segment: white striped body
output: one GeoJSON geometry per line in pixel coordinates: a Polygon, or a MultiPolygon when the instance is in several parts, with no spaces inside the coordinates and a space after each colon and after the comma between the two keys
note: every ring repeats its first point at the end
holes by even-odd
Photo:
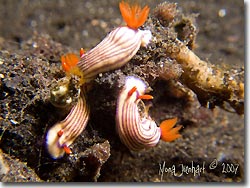
{"type": "Polygon", "coordinates": [[[65,146],[67,147],[72,144],[75,139],[80,135],[85,128],[89,119],[89,109],[86,103],[85,97],[84,94],[81,94],[76,105],[72,108],[70,112],[64,120],[55,124],[54,126],[50,128],[47,134],[46,141],[48,151],[53,158],[59,158],[63,156],[65,152],[63,147],[65,146]],[[58,135],[59,131],[61,131],[62,135],[58,135]]]}
{"type": "Polygon", "coordinates": [[[151,31],[145,31],[132,29],[128,27],[118,27],[112,31],[94,48],[83,55],[77,65],[80,70],[83,74],[84,79],[88,82],[94,78],[100,73],[106,72],[112,70],[122,67],[126,63],[136,54],[139,49],[141,45],[146,46],[149,42],[151,38],[151,31]]]}
{"type": "Polygon", "coordinates": [[[161,132],[160,128],[156,124],[150,117],[145,111],[145,105],[141,113],[140,109],[140,102],[143,102],[137,97],[140,95],[144,95],[146,87],[144,83],[140,80],[136,78],[132,77],[128,77],[125,85],[120,94],[118,98],[117,104],[116,119],[116,128],[118,133],[121,140],[129,149],[134,150],[139,150],[155,146],[160,140],[161,132]],[[138,89],[130,96],[128,96],[128,93],[135,85],[138,89]]]}

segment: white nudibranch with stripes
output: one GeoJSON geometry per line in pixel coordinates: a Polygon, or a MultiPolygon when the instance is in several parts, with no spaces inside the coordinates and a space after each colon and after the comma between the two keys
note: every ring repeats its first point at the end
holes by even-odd
{"type": "Polygon", "coordinates": [[[138,29],[146,20],[149,12],[149,8],[150,7],[146,6],[142,9],[137,5],[130,6],[127,2],[120,2],[119,6],[122,16],[124,20],[127,24],[127,26],[118,27],[112,31],[95,47],[89,51],[85,53],[80,53],[81,57],[78,59],[69,54],[69,58],[65,54],[62,61],[63,67],[66,72],[74,74],[80,76],[82,80],[81,83],[85,83],[90,81],[94,79],[98,74],[119,68],[126,64],[137,52],[141,46],[147,46],[153,36],[149,30],[142,30],[138,29]]]}
{"type": "Polygon", "coordinates": [[[69,154],[71,153],[71,149],[69,147],[73,142],[82,132],[85,128],[88,122],[89,118],[89,114],[90,114],[88,105],[86,103],[85,96],[83,91],[81,91],[81,92],[76,105],[72,108],[70,112],[64,120],[57,123],[50,128],[47,134],[46,139],[47,148],[50,155],[55,159],[62,157],[65,153],[69,154]]]}
{"type": "Polygon", "coordinates": [[[180,126],[173,128],[177,121],[177,118],[169,119],[162,122],[159,128],[155,121],[151,119],[148,113],[148,110],[145,106],[142,100],[145,99],[153,99],[152,95],[145,95],[146,90],[147,88],[144,82],[138,78],[130,76],[125,79],[126,80],[125,84],[119,95],[117,102],[116,117],[116,128],[118,133],[121,140],[129,149],[137,151],[145,148],[149,148],[155,146],[159,141],[161,139],[167,142],[170,142],[180,137],[181,136],[178,131],[182,128],[180,126]]]}
{"type": "Polygon", "coordinates": [[[151,35],[150,31],[135,30],[128,27],[119,27],[107,35],[105,39],[94,48],[82,56],[80,60],[77,64],[78,67],[82,73],[83,77],[86,81],[86,82],[95,78],[95,76],[101,73],[116,69],[121,67],[131,59],[137,52],[142,44],[146,46],[148,40],[147,37],[151,35]]]}

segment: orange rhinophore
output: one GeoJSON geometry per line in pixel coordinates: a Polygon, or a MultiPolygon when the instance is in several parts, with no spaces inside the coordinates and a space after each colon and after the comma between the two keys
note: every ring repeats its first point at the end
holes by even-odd
{"type": "Polygon", "coordinates": [[[61,57],[61,61],[63,69],[67,72],[69,72],[72,68],[76,66],[76,65],[79,61],[80,60],[78,56],[76,54],[72,53],[67,53],[69,54],[63,55],[61,57]]]}
{"type": "Polygon", "coordinates": [[[85,51],[82,47],[80,50],[80,57],[82,57],[85,53],[85,51]]]}
{"type": "Polygon", "coordinates": [[[119,3],[119,7],[121,12],[121,14],[124,20],[127,24],[128,27],[133,29],[137,29],[142,25],[143,25],[146,20],[150,10],[148,6],[146,6],[143,8],[142,8],[138,5],[137,4],[130,6],[129,3],[123,1],[119,3]]]}
{"type": "Polygon", "coordinates": [[[61,130],[57,132],[58,137],[61,137],[63,134],[63,130],[61,130]]]}
{"type": "Polygon", "coordinates": [[[132,90],[131,88],[129,92],[128,93],[129,98],[137,89],[137,87],[135,85],[133,88],[132,86],[132,90]]]}
{"type": "Polygon", "coordinates": [[[68,154],[68,155],[72,153],[71,149],[67,146],[64,146],[63,148],[66,154],[68,154]]]}
{"type": "Polygon", "coordinates": [[[177,118],[172,118],[174,119],[169,119],[165,120],[160,124],[161,134],[161,139],[166,142],[170,142],[173,141],[178,138],[181,137],[181,136],[178,131],[183,127],[181,126],[180,125],[174,128],[173,128],[177,121],[177,118]]]}
{"type": "Polygon", "coordinates": [[[150,100],[154,98],[153,97],[152,95],[144,95],[146,94],[138,96],[139,100],[140,99],[150,100]]]}

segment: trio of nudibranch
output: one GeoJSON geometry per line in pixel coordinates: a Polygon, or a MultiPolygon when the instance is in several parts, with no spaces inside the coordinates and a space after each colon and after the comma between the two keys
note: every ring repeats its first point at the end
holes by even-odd
{"type": "MultiPolygon", "coordinates": [[[[98,74],[119,68],[126,64],[137,52],[141,46],[146,47],[152,37],[150,30],[142,30],[138,29],[146,21],[150,8],[146,6],[142,9],[137,5],[130,6],[127,2],[121,1],[119,6],[122,16],[127,25],[117,28],[112,31],[95,47],[86,53],[81,49],[79,58],[74,54],[67,54],[61,58],[63,68],[67,75],[75,75],[80,77],[80,85],[87,83],[94,79],[98,74]]],[[[129,149],[136,150],[153,146],[158,143],[160,138],[166,141],[172,141],[180,136],[179,132],[180,126],[172,129],[176,122],[176,119],[163,122],[158,128],[156,124],[147,113],[146,107],[143,109],[145,113],[141,114],[139,110],[139,105],[144,104],[141,99],[150,99],[153,97],[144,94],[146,88],[144,83],[140,80],[132,77],[128,77],[125,84],[124,88],[118,97],[116,117],[117,130],[122,141],[129,149]]],[[[47,133],[47,147],[50,154],[53,158],[57,158],[62,157],[66,153],[72,153],[69,147],[76,138],[86,127],[89,117],[89,110],[85,100],[84,91],[81,91],[77,104],[73,107],[69,115],[62,121],[54,125],[47,133]]]]}

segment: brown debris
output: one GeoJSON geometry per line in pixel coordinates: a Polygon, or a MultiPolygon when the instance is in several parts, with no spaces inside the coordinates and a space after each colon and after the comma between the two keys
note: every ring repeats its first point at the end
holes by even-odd
{"type": "MultiPolygon", "coordinates": [[[[203,96],[204,100],[208,100],[213,96],[218,98],[218,100],[223,101],[229,102],[236,111],[237,113],[242,114],[244,113],[244,85],[241,80],[237,80],[227,71],[219,68],[202,60],[193,52],[184,45],[180,45],[180,49],[178,53],[173,53],[166,48],[171,57],[176,60],[181,65],[183,70],[182,79],[184,83],[194,90],[196,90],[197,95],[206,95],[208,97],[207,99],[203,96]]],[[[181,42],[176,42],[179,44],[181,42]]]]}
{"type": "Polygon", "coordinates": [[[83,152],[82,156],[82,160],[83,160],[85,164],[85,168],[88,169],[86,173],[88,174],[87,178],[85,174],[85,177],[86,181],[97,181],[98,177],[99,179],[101,169],[103,164],[107,161],[110,156],[110,145],[108,141],[103,142],[105,143],[100,143],[96,144],[90,148],[83,152]]]}
{"type": "Polygon", "coordinates": [[[174,19],[177,13],[177,3],[164,2],[160,4],[154,9],[153,15],[154,13],[154,16],[158,18],[161,24],[167,27],[174,19]]]}
{"type": "Polygon", "coordinates": [[[13,183],[22,182],[42,182],[42,181],[37,175],[34,170],[33,170],[24,163],[16,159],[14,159],[6,154],[1,151],[3,150],[0,150],[0,181],[3,182],[13,183]]]}

